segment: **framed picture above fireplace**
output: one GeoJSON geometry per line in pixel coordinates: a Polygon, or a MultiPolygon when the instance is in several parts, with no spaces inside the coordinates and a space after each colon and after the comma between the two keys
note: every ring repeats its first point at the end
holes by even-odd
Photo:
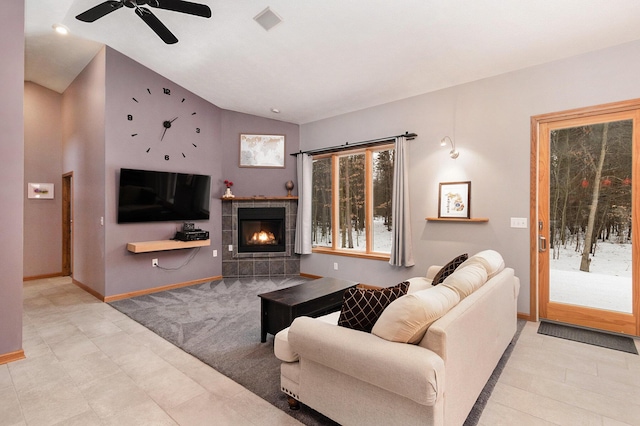
{"type": "Polygon", "coordinates": [[[285,135],[279,135],[243,134],[240,134],[239,155],[239,167],[246,167],[275,168],[285,168],[285,135]]]}

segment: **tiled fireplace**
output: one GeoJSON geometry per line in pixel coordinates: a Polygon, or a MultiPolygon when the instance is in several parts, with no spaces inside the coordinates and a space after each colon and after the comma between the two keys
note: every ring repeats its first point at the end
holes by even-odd
{"type": "Polygon", "coordinates": [[[276,197],[270,198],[258,197],[238,198],[222,201],[222,271],[223,277],[254,277],[300,275],[300,258],[294,251],[295,230],[297,209],[297,197],[276,197]],[[232,246],[231,252],[227,249],[232,246]]]}

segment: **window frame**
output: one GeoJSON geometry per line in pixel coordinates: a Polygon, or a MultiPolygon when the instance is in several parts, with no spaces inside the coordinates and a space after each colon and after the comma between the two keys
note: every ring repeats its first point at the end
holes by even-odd
{"type": "Polygon", "coordinates": [[[320,253],[377,260],[384,260],[388,261],[390,258],[390,253],[379,252],[373,251],[373,197],[373,153],[378,151],[395,150],[395,143],[387,143],[368,147],[345,150],[324,154],[314,155],[314,160],[331,158],[331,198],[332,202],[331,215],[332,243],[331,247],[323,246],[318,246],[312,247],[312,253],[320,253]],[[338,185],[339,171],[339,158],[344,156],[361,154],[365,153],[365,223],[366,247],[365,251],[357,251],[346,249],[338,248],[339,222],[339,189],[338,185]]]}

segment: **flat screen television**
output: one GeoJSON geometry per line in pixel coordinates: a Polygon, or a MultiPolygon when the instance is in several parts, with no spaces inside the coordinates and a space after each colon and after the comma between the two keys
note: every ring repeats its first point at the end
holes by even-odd
{"type": "Polygon", "coordinates": [[[210,216],[210,176],[204,175],[142,170],[123,168],[120,171],[118,201],[118,212],[117,223],[124,223],[166,221],[177,221],[208,220],[210,216]]]}

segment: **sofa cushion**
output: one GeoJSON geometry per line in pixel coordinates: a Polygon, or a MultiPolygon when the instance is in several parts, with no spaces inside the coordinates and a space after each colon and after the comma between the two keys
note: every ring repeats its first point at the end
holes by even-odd
{"type": "Polygon", "coordinates": [[[385,308],[393,301],[399,297],[405,295],[409,287],[409,282],[406,281],[389,288],[375,289],[349,288],[345,291],[343,301],[342,307],[337,325],[362,331],[370,332],[373,326],[385,308]]]}
{"type": "MultiPolygon", "coordinates": [[[[299,360],[299,354],[290,347],[289,340],[289,332],[290,326],[278,332],[274,337],[274,353],[277,358],[285,362],[295,362],[299,360]]],[[[318,320],[329,324],[336,325],[337,323],[340,312],[336,311],[316,318],[318,320]]]]}
{"type": "Polygon", "coordinates": [[[433,286],[428,289],[405,295],[395,300],[384,310],[372,329],[372,333],[384,339],[396,342],[417,344],[422,339],[427,329],[431,324],[444,315],[460,301],[460,297],[456,291],[448,287],[442,286],[433,286]]]}
{"type": "Polygon", "coordinates": [[[424,277],[414,277],[407,280],[410,284],[407,293],[408,294],[414,293],[432,287],[432,280],[428,278],[424,277]]]}
{"type": "Polygon", "coordinates": [[[483,266],[487,272],[488,276],[488,279],[491,279],[505,268],[505,264],[504,260],[500,254],[496,251],[492,250],[485,250],[475,254],[467,259],[460,267],[466,266],[472,264],[478,264],[483,266]]]}
{"type": "Polygon", "coordinates": [[[459,294],[461,300],[468,296],[483,285],[487,280],[487,272],[483,266],[479,264],[470,264],[463,267],[462,266],[457,269],[454,274],[449,275],[441,284],[455,291],[459,294]]]}
{"type": "Polygon", "coordinates": [[[437,285],[441,283],[461,265],[465,261],[468,259],[468,254],[464,253],[456,257],[443,266],[440,270],[434,277],[432,281],[432,285],[437,285]]]}

